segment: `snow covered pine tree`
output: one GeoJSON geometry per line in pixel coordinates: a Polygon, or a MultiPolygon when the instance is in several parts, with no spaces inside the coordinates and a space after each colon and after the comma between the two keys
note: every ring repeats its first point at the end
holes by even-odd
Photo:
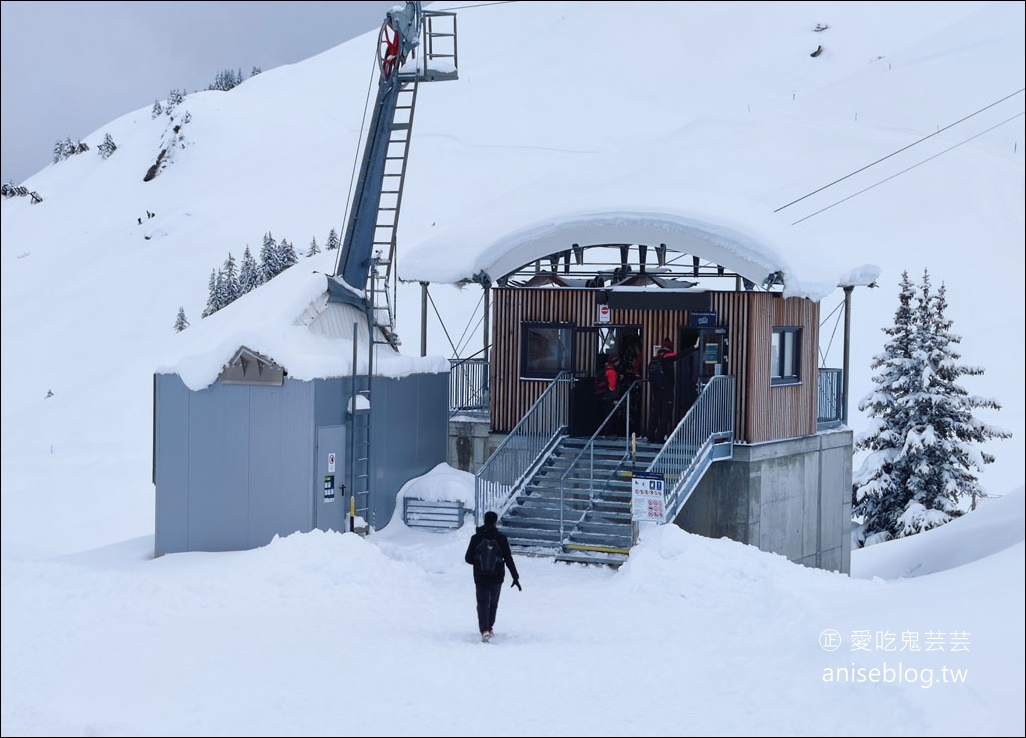
{"type": "Polygon", "coordinates": [[[915,293],[906,271],[903,275],[894,326],[883,330],[890,336],[882,353],[874,357],[870,368],[880,371],[871,378],[878,388],[860,401],[859,408],[877,420],[856,439],[856,449],[870,452],[853,480],[852,516],[862,522],[860,541],[865,545],[915,534],[943,524],[965,513],[965,503],[974,508],[978,498],[986,496],[975,474],[995,458],[977,447],[993,438],[1008,438],[1012,434],[982,422],[972,415],[976,408],[1001,409],[996,400],[971,395],[957,383],[960,377],[983,375],[983,369],[957,363],[961,357],[955,348],[962,338],[949,332],[953,322],[944,315],[947,307],[945,286],[932,296],[929,275],[925,270],[916,307],[912,304],[915,293]]]}

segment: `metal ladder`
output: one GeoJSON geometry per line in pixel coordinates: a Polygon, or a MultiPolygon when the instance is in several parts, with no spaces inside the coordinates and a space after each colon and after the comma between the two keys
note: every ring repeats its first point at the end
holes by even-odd
{"type": "Polygon", "coordinates": [[[425,11],[422,38],[419,51],[423,56],[423,63],[416,64],[413,71],[399,73],[397,80],[399,85],[393,117],[389,129],[381,193],[375,225],[372,264],[368,287],[375,326],[381,329],[384,339],[372,342],[387,344],[398,351],[400,342],[395,329],[395,265],[398,225],[408,162],[419,83],[425,81],[456,79],[456,17],[454,13],[425,11]],[[452,65],[452,71],[432,69],[432,62],[452,65]]]}
{"type": "Polygon", "coordinates": [[[352,400],[351,446],[350,450],[351,468],[351,488],[353,510],[356,516],[361,518],[371,525],[376,521],[371,521],[370,500],[370,478],[371,420],[369,405],[370,392],[369,387],[355,391],[352,400]],[[358,397],[365,399],[368,407],[359,407],[358,397]]]}

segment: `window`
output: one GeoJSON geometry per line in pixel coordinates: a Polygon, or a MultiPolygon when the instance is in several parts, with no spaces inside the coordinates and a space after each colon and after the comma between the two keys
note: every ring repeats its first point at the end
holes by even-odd
{"type": "Polygon", "coordinates": [[[573,324],[537,323],[523,323],[521,330],[521,354],[520,373],[522,378],[537,379],[552,379],[562,370],[572,370],[572,346],[573,324]]]}
{"type": "Polygon", "coordinates": [[[772,336],[770,376],[772,385],[791,384],[800,382],[800,361],[801,329],[796,327],[774,327],[772,336]]]}

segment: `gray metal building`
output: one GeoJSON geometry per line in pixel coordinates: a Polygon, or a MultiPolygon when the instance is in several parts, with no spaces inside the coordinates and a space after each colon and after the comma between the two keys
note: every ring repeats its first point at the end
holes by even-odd
{"type": "MultiPolygon", "coordinates": [[[[377,371],[368,375],[366,325],[348,339],[338,338],[352,308],[329,303],[322,296],[294,323],[285,315],[283,324],[303,342],[313,334],[324,355],[311,363],[307,344],[293,357],[297,366],[306,361],[303,378],[288,376],[289,345],[283,342],[280,356],[271,356],[240,346],[207,387],[188,386],[180,371],[164,370],[154,374],[153,481],[156,489],[155,555],[188,551],[246,550],[267,544],[277,535],[320,530],[381,529],[392,519],[398,491],[410,479],[424,474],[446,460],[449,373],[446,360],[402,357],[390,348],[375,347],[377,371]],[[310,366],[325,366],[322,377],[310,376],[310,366]],[[339,355],[353,354],[352,364],[339,361],[339,355]],[[357,362],[355,344],[365,359],[357,362]]],[[[225,326],[199,325],[221,341],[225,326]]],[[[188,346],[204,346],[204,340],[193,340],[188,346]]]]}

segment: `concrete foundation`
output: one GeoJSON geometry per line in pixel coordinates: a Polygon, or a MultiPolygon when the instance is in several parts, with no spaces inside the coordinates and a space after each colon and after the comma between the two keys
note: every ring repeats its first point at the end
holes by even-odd
{"type": "Polygon", "coordinates": [[[490,422],[487,416],[477,417],[466,415],[451,419],[448,426],[447,463],[454,468],[475,474],[491,454],[495,446],[491,439],[490,430],[490,422]]]}
{"type": "Polygon", "coordinates": [[[688,531],[714,538],[727,537],[781,555],[803,565],[850,574],[851,539],[850,538],[853,435],[851,429],[841,428],[804,437],[752,445],[734,445],[733,459],[716,462],[710,467],[674,523],[688,531]]]}

